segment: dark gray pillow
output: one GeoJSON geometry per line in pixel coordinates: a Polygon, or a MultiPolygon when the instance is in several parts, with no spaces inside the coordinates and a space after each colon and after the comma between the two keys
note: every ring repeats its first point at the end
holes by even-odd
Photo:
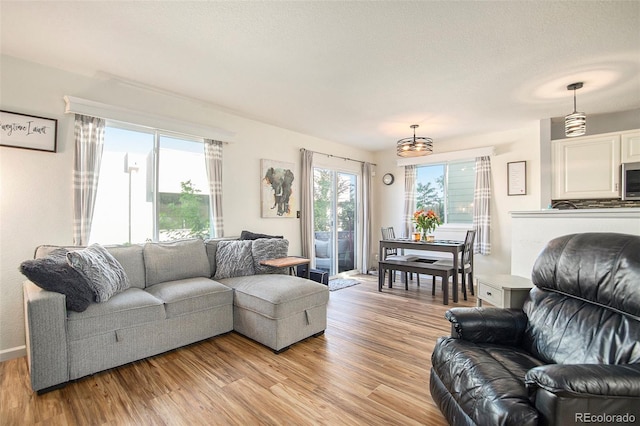
{"type": "Polygon", "coordinates": [[[252,240],[246,241],[234,240],[236,241],[221,241],[217,243],[216,258],[216,271],[213,279],[220,279],[240,276],[255,275],[253,263],[252,248],[252,240]]]}
{"type": "Polygon", "coordinates": [[[78,312],[84,312],[94,299],[94,293],[84,277],[67,263],[67,256],[68,250],[63,248],[59,248],[54,250],[47,256],[32,260],[23,261],[20,266],[20,270],[28,279],[41,288],[45,290],[57,292],[66,295],[66,305],[67,309],[78,312]]]}
{"type": "Polygon", "coordinates": [[[77,271],[86,279],[94,294],[96,302],[106,302],[114,295],[129,288],[130,284],[126,274],[119,262],[103,247],[97,244],[93,244],[85,249],[77,251],[72,251],[67,253],[67,260],[72,267],[77,271]]]}
{"type": "Polygon", "coordinates": [[[254,240],[262,238],[283,238],[283,236],[273,236],[265,234],[258,233],[254,233],[249,231],[243,230],[240,236],[240,240],[254,240]]]}
{"type": "Polygon", "coordinates": [[[271,259],[287,257],[289,242],[285,239],[272,239],[258,239],[253,241],[252,248],[252,254],[254,262],[254,269],[256,274],[265,274],[269,273],[274,274],[283,273],[287,273],[287,268],[275,268],[273,267],[260,265],[260,261],[271,259]]]}

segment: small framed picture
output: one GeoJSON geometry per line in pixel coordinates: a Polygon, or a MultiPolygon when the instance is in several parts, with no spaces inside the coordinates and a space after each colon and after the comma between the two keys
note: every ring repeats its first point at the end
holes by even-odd
{"type": "Polygon", "coordinates": [[[57,144],[57,120],[48,118],[0,110],[0,146],[19,148],[50,152],[56,152],[57,144]]]}
{"type": "Polygon", "coordinates": [[[526,161],[520,161],[518,162],[511,162],[507,163],[507,174],[508,192],[508,196],[517,195],[526,195],[526,161]]]}

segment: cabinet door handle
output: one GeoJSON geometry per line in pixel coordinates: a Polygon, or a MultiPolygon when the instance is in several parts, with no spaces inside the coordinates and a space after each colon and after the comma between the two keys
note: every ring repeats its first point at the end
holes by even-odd
{"type": "Polygon", "coordinates": [[[489,297],[490,295],[491,297],[492,293],[488,291],[486,292],[489,297]]]}

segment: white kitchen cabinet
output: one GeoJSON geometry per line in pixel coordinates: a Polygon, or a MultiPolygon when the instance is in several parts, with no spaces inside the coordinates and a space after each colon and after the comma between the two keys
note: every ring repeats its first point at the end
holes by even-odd
{"type": "Polygon", "coordinates": [[[621,138],[620,133],[552,141],[553,185],[552,199],[620,198],[619,190],[621,155],[621,138]]]}
{"type": "Polygon", "coordinates": [[[635,131],[627,132],[621,134],[621,157],[623,163],[636,162],[640,162],[640,129],[635,131]]]}

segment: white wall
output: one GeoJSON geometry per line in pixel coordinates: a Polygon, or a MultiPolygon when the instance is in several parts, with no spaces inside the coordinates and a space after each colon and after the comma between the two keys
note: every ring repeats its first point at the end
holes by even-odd
{"type": "MultiPolygon", "coordinates": [[[[477,273],[510,273],[511,235],[511,218],[508,212],[539,209],[540,202],[540,122],[533,122],[526,127],[503,132],[434,141],[434,154],[491,146],[495,146],[495,154],[491,158],[492,173],[491,236],[492,254],[485,256],[477,255],[474,260],[477,273]],[[507,162],[526,161],[527,194],[522,196],[507,196],[507,162]]],[[[379,229],[383,226],[392,226],[397,230],[403,229],[404,191],[404,170],[396,164],[398,158],[394,149],[376,152],[377,172],[374,185],[379,208],[373,230],[374,240],[378,241],[380,237],[379,229]],[[396,179],[393,185],[385,186],[381,181],[382,176],[390,171],[396,179]]],[[[373,259],[377,250],[377,242],[371,254],[373,259]]]]}
{"type": "Polygon", "coordinates": [[[295,176],[300,176],[300,148],[372,162],[375,154],[244,118],[206,103],[102,79],[73,74],[2,55],[0,63],[0,107],[4,110],[58,119],[58,153],[48,153],[0,147],[0,361],[24,354],[24,333],[22,299],[22,276],[17,269],[22,261],[33,257],[35,247],[40,244],[72,244],[73,116],[64,114],[63,95],[69,95],[226,130],[235,134],[230,144],[224,146],[223,187],[225,235],[238,235],[243,229],[285,236],[290,242],[290,254],[300,254],[300,225],[298,219],[260,219],[260,159],[271,159],[296,163],[295,176]]]}

